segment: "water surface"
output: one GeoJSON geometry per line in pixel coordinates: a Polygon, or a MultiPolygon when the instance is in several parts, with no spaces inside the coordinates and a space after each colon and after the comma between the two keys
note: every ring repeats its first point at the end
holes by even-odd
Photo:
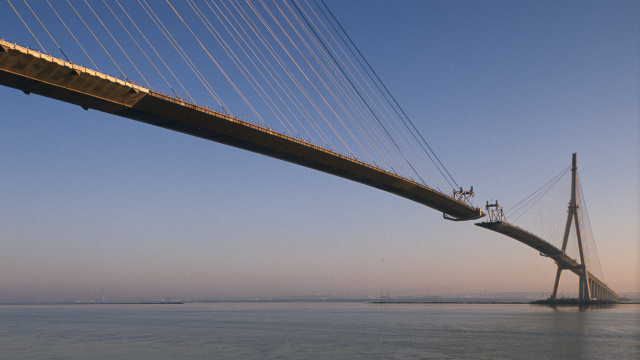
{"type": "Polygon", "coordinates": [[[165,305],[0,305],[0,359],[88,359],[133,358],[137,359],[256,358],[273,358],[470,359],[640,359],[640,305],[620,305],[604,309],[553,308],[523,304],[391,304],[385,305],[365,303],[224,303],[165,305]]]}

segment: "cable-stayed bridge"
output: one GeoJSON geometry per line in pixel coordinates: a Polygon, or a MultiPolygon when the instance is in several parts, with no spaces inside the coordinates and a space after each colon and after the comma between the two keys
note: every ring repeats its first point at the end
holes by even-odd
{"type": "Polygon", "coordinates": [[[557,299],[562,270],[568,270],[579,276],[579,299],[616,301],[621,297],[605,283],[588,217],[586,205],[580,184],[577,169],[577,155],[573,154],[571,169],[566,169],[538,190],[510,209],[505,213],[497,201],[492,204],[487,203],[486,208],[489,220],[475,225],[500,233],[519,241],[555,261],[558,267],[551,300],[557,299]],[[569,203],[566,209],[566,221],[562,224],[563,219],[559,214],[567,203],[567,191],[570,187],[569,203]],[[544,214],[540,217],[535,215],[527,219],[527,215],[536,212],[544,214]],[[563,178],[567,178],[570,172],[570,185],[562,182],[563,178]],[[514,225],[520,220],[524,225],[514,225]],[[507,215],[515,220],[509,222],[507,215]]]}
{"type": "MultiPolygon", "coordinates": [[[[465,190],[458,184],[326,6],[322,1],[169,1],[151,4],[146,1],[70,1],[53,3],[48,0],[44,3],[7,1],[8,7],[3,16],[21,29],[9,40],[0,41],[0,84],[73,104],[181,132],[273,157],[358,182],[404,197],[442,212],[446,219],[458,221],[479,219],[484,216],[481,209],[472,205],[473,189],[465,190]]],[[[566,253],[566,245],[557,246],[516,226],[493,219],[480,225],[519,240],[554,259],[559,266],[556,287],[563,269],[571,270],[581,277],[580,297],[586,299],[615,300],[618,296],[593,273],[580,252],[580,263],[566,253]]],[[[578,229],[578,211],[569,212],[578,229]]],[[[486,208],[492,214],[496,207],[486,208]]]]}

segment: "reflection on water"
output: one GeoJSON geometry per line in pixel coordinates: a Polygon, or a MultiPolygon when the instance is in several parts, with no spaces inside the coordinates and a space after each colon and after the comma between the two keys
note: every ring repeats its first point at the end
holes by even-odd
{"type": "Polygon", "coordinates": [[[215,303],[209,304],[157,305],[64,305],[42,306],[0,306],[0,359],[33,358],[98,359],[119,358],[154,359],[193,358],[394,358],[457,359],[636,359],[640,358],[640,305],[621,305],[603,308],[549,307],[520,304],[389,304],[348,303],[215,303]]]}
{"type": "MultiPolygon", "coordinates": [[[[599,309],[612,309],[618,306],[619,304],[611,302],[595,302],[593,303],[544,303],[532,304],[535,306],[542,306],[549,307],[554,309],[563,308],[576,308],[581,311],[592,309],[592,310],[599,309]]],[[[627,306],[626,304],[621,306],[627,306]]]]}

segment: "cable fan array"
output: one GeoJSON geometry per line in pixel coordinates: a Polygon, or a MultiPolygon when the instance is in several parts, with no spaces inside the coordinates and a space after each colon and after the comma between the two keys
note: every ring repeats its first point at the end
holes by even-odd
{"type": "Polygon", "coordinates": [[[0,25],[2,33],[11,36],[10,40],[67,60],[180,99],[209,108],[359,160],[446,193],[458,190],[459,186],[345,31],[334,15],[322,0],[229,0],[219,1],[169,0],[154,2],[143,0],[113,0],[109,1],[63,0],[27,1],[7,0],[8,9],[28,31],[8,28],[9,20],[0,25]]]}
{"type": "MultiPolygon", "coordinates": [[[[538,236],[561,250],[565,231],[571,194],[571,167],[567,167],[547,183],[530,195],[504,212],[508,222],[538,236]]],[[[588,216],[587,209],[578,175],[576,198],[580,230],[586,265],[588,270],[599,279],[604,279],[601,268],[593,234],[588,216]]],[[[580,256],[574,222],[572,222],[566,249],[566,254],[579,262],[580,256]]]]}

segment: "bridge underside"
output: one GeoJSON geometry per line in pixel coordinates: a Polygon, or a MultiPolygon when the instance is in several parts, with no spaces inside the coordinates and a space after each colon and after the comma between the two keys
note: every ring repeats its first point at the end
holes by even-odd
{"type": "MultiPolygon", "coordinates": [[[[528,232],[514,225],[504,222],[482,222],[474,225],[494,231],[519,241],[526,245],[535,249],[542,255],[553,259],[558,265],[564,269],[569,270],[579,276],[583,275],[583,270],[580,264],[553,245],[535,235],[528,232]]],[[[595,290],[593,292],[595,298],[599,300],[608,300],[615,301],[619,299],[619,295],[591,273],[587,271],[587,276],[590,282],[590,287],[595,290]]]]}
{"type": "Polygon", "coordinates": [[[83,67],[0,40],[0,85],[16,88],[28,94],[32,93],[81,106],[85,109],[92,109],[158,126],[276,158],[358,182],[403,197],[432,208],[458,220],[473,220],[483,216],[482,211],[452,197],[423,185],[360,161],[235,118],[181,101],[83,67]]]}

